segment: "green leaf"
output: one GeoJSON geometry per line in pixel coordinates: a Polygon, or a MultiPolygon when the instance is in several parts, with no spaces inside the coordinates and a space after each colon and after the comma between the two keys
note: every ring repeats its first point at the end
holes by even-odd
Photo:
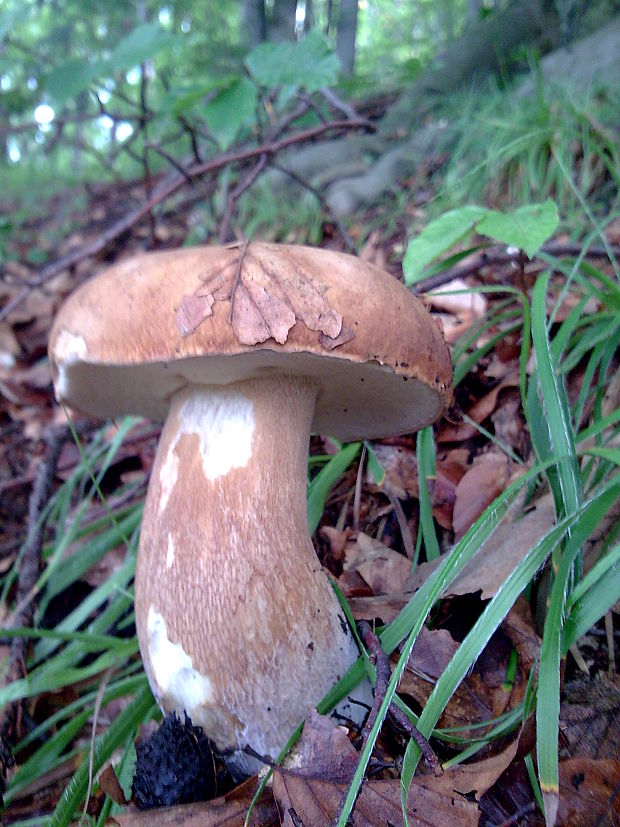
{"type": "Polygon", "coordinates": [[[502,213],[491,209],[476,225],[477,232],[500,242],[517,247],[524,250],[530,258],[534,255],[543,244],[555,231],[559,222],[559,218],[556,206],[550,199],[541,204],[532,204],[524,206],[511,213],[502,213]]]}
{"type": "Polygon", "coordinates": [[[45,88],[57,104],[62,104],[66,101],[73,98],[88,87],[99,72],[101,65],[97,63],[93,63],[84,58],[73,58],[52,70],[46,79],[45,88]]]}
{"type": "Polygon", "coordinates": [[[457,242],[472,231],[477,221],[481,220],[488,212],[486,208],[469,205],[456,210],[449,211],[427,225],[421,233],[409,243],[403,262],[403,268],[406,286],[410,286],[420,280],[425,269],[432,260],[448,250],[457,242]]]}
{"type": "Polygon", "coordinates": [[[203,112],[206,123],[214,137],[218,142],[222,149],[227,149],[235,139],[243,127],[252,124],[255,119],[255,111],[257,92],[256,86],[248,78],[239,78],[222,90],[208,103],[203,112]]]}
{"type": "Polygon", "coordinates": [[[260,44],[246,57],[246,67],[260,85],[270,88],[284,86],[303,88],[310,93],[334,84],[338,78],[339,64],[337,57],[333,53],[325,36],[315,28],[302,40],[296,44],[289,42],[260,44]]]}
{"type": "Polygon", "coordinates": [[[166,31],[157,23],[146,23],[138,26],[117,44],[105,62],[106,67],[113,71],[120,71],[131,68],[154,56],[158,52],[164,48],[170,46],[175,39],[172,34],[166,31]]]}

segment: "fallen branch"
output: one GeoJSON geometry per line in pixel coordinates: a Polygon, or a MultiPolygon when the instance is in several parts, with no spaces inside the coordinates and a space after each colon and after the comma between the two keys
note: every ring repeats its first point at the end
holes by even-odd
{"type": "Polygon", "coordinates": [[[172,195],[194,178],[213,173],[229,165],[243,162],[263,156],[269,159],[291,146],[312,141],[330,132],[340,132],[344,130],[373,129],[372,125],[364,119],[350,120],[343,119],[320,125],[296,132],[279,140],[265,143],[255,147],[248,147],[222,154],[202,163],[196,163],[186,168],[185,174],[177,174],[167,179],[154,189],[151,197],[139,207],[124,216],[90,242],[74,250],[42,269],[38,276],[0,310],[0,321],[6,319],[12,311],[21,305],[28,295],[31,289],[40,287],[58,275],[64,270],[74,266],[81,261],[100,253],[115,239],[130,229],[143,218],[148,215],[153,208],[172,195]]]}
{"type": "MultiPolygon", "coordinates": [[[[362,731],[363,742],[366,743],[385,696],[391,675],[391,669],[388,654],[382,649],[380,639],[372,630],[367,621],[359,621],[358,627],[362,640],[369,651],[371,660],[375,663],[376,673],[375,695],[373,706],[362,731]]],[[[389,713],[397,724],[414,740],[419,747],[427,763],[437,777],[442,775],[443,771],[440,763],[429,742],[417,729],[405,714],[393,702],[389,708],[389,713]]]]}
{"type": "MultiPolygon", "coordinates": [[[[40,569],[43,540],[43,523],[41,515],[49,499],[61,449],[69,433],[67,426],[49,428],[44,437],[45,451],[37,469],[36,476],[29,500],[28,529],[20,561],[16,600],[17,608],[12,619],[11,628],[31,627],[34,615],[35,598],[28,599],[34,592],[40,569]]],[[[19,701],[7,704],[0,711],[0,793],[5,791],[7,771],[13,764],[12,747],[16,740],[21,709],[19,701]]],[[[5,686],[26,677],[26,663],[29,640],[24,637],[16,637],[11,640],[9,664],[3,679],[5,686]]]]}
{"type": "MultiPolygon", "coordinates": [[[[414,284],[411,289],[417,294],[430,291],[459,278],[477,274],[482,268],[490,266],[504,266],[508,264],[515,264],[521,266],[527,262],[528,258],[522,250],[508,251],[504,249],[503,251],[496,250],[484,251],[466,264],[453,267],[414,284]]],[[[557,257],[566,256],[576,257],[582,254],[584,246],[576,244],[551,243],[542,246],[539,252],[548,255],[557,257]]],[[[587,250],[584,255],[585,258],[608,258],[610,253],[620,258],[620,245],[610,245],[607,249],[600,247],[593,247],[587,250]]]]}

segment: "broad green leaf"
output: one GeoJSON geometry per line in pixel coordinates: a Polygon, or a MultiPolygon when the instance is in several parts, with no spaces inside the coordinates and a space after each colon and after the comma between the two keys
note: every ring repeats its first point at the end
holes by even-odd
{"type": "Polygon", "coordinates": [[[497,241],[523,249],[529,257],[533,256],[547,239],[555,232],[559,222],[559,218],[556,206],[550,199],[543,203],[526,205],[510,213],[503,213],[490,209],[485,216],[476,223],[476,231],[497,241]]]}
{"type": "Polygon", "coordinates": [[[162,49],[171,45],[174,39],[173,35],[163,29],[156,23],[146,23],[138,26],[133,30],[115,46],[105,63],[109,70],[120,71],[133,67],[152,57],[162,49]]]}
{"type": "Polygon", "coordinates": [[[469,205],[458,209],[450,211],[433,221],[415,238],[409,244],[403,262],[403,269],[406,283],[408,287],[420,280],[424,270],[431,261],[448,250],[456,243],[472,231],[477,221],[481,220],[488,212],[485,208],[473,205],[469,205]]]}
{"type": "Polygon", "coordinates": [[[258,46],[245,58],[247,68],[259,84],[266,87],[292,86],[312,92],[335,83],[338,77],[339,63],[337,58],[330,49],[328,41],[316,28],[297,44],[285,42],[275,44],[265,43],[258,46]]]}
{"type": "Polygon", "coordinates": [[[185,112],[200,102],[209,95],[228,87],[240,77],[236,75],[230,74],[215,78],[201,79],[201,82],[172,88],[164,95],[158,107],[159,113],[172,114],[176,116],[185,112]]]}
{"type": "Polygon", "coordinates": [[[255,110],[257,94],[256,86],[247,78],[239,78],[229,86],[218,93],[207,105],[202,112],[210,131],[223,150],[227,149],[233,142],[243,127],[253,123],[255,116],[255,110]]]}
{"type": "Polygon", "coordinates": [[[52,70],[46,79],[45,88],[57,104],[61,104],[68,100],[73,98],[81,92],[88,88],[101,69],[101,65],[97,62],[90,62],[85,58],[73,58],[52,70]]]}

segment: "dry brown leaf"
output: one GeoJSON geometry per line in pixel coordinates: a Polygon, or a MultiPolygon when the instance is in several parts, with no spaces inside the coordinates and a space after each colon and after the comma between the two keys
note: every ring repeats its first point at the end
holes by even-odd
{"type": "Polygon", "coordinates": [[[202,322],[207,318],[212,315],[212,307],[215,301],[211,293],[205,296],[199,295],[186,295],[182,297],[181,303],[177,312],[177,325],[183,337],[192,334],[202,322]]]}
{"type": "Polygon", "coordinates": [[[574,758],[559,763],[560,798],[557,824],[561,827],[610,827],[620,825],[620,797],[617,792],[620,787],[620,761],[608,759],[574,758]]]}
{"type": "MultiPolygon", "coordinates": [[[[418,498],[417,460],[415,452],[405,446],[378,443],[372,447],[385,473],[385,481],[399,499],[418,498]]],[[[429,481],[429,490],[434,517],[442,528],[452,529],[452,515],[456,486],[465,472],[465,464],[468,454],[466,450],[458,462],[454,456],[438,457],[436,465],[436,477],[429,481]]],[[[375,487],[373,479],[368,471],[367,483],[371,489],[375,487]]]]}
{"type": "MultiPolygon", "coordinates": [[[[532,509],[525,514],[521,513],[522,499],[515,503],[493,534],[482,546],[473,559],[466,565],[461,573],[445,591],[442,596],[473,594],[481,590],[481,599],[488,599],[494,596],[509,574],[539,539],[554,525],[555,513],[551,497],[547,496],[540,499],[532,509]]],[[[407,582],[406,591],[415,591],[433,572],[442,560],[437,560],[418,565],[412,578],[407,582]]]]}
{"type": "MultiPolygon", "coordinates": [[[[289,764],[294,764],[295,769],[277,769],[274,773],[273,792],[280,809],[283,824],[292,827],[324,827],[338,817],[360,756],[348,739],[342,728],[336,727],[331,719],[314,713],[307,720],[299,743],[289,764]]],[[[413,779],[406,813],[419,825],[451,824],[457,826],[478,824],[478,807],[451,790],[447,793],[426,787],[427,776],[413,779]]],[[[395,779],[384,781],[366,781],[362,786],[350,823],[356,827],[383,827],[387,824],[403,825],[400,786],[400,781],[395,779]]]]}
{"type": "Polygon", "coordinates": [[[503,455],[490,452],[483,455],[463,477],[457,485],[453,514],[453,527],[456,540],[460,539],[486,508],[506,487],[512,471],[512,463],[503,455]]]}
{"type": "Polygon", "coordinates": [[[620,740],[620,687],[618,679],[613,681],[600,672],[594,680],[590,678],[577,680],[567,683],[564,689],[560,714],[560,757],[567,758],[578,754],[584,757],[599,759],[617,757],[620,740]]]}
{"type": "Polygon", "coordinates": [[[411,571],[411,562],[406,557],[365,534],[359,533],[355,542],[347,544],[345,551],[345,560],[344,567],[345,571],[356,570],[375,594],[388,594],[402,591],[411,571]]]}
{"type": "MultiPolygon", "coordinates": [[[[122,827],[244,827],[245,819],[255,791],[257,782],[255,776],[224,797],[211,801],[155,809],[143,812],[133,808],[111,818],[105,823],[122,827]]],[[[277,827],[280,823],[277,808],[272,796],[271,791],[267,790],[253,809],[249,823],[251,827],[277,827]]]]}
{"type": "Polygon", "coordinates": [[[452,291],[471,290],[471,286],[462,279],[455,279],[448,283],[435,288],[433,292],[425,295],[425,301],[435,307],[458,316],[471,315],[476,319],[482,318],[486,313],[488,302],[483,294],[474,292],[458,293],[452,291]]]}
{"type": "Polygon", "coordinates": [[[354,617],[357,620],[365,619],[370,620],[380,619],[385,624],[391,623],[397,616],[411,598],[411,593],[399,593],[374,596],[356,595],[348,597],[348,602],[354,617]]]}
{"type": "Polygon", "coordinates": [[[477,801],[488,791],[512,762],[516,756],[519,744],[519,738],[516,738],[512,743],[498,754],[473,763],[455,765],[440,776],[430,776],[423,778],[426,788],[448,795],[458,792],[463,795],[474,793],[477,801]]]}
{"type": "Polygon", "coordinates": [[[332,349],[354,337],[351,330],[343,330],[341,314],[334,310],[324,296],[325,287],[306,273],[282,250],[277,252],[264,250],[257,253],[251,244],[238,247],[238,256],[221,271],[205,273],[198,289],[191,295],[184,296],[178,312],[177,323],[183,335],[189,335],[210,315],[215,301],[230,300],[230,321],[240,343],[251,346],[264,342],[271,338],[281,344],[286,342],[290,330],[298,319],[321,336],[320,341],[326,349],[332,349]]]}
{"type": "MultiPolygon", "coordinates": [[[[274,774],[273,790],[283,816],[282,824],[291,827],[325,827],[339,816],[347,791],[347,786],[316,779],[308,779],[276,770],[274,774]]],[[[414,778],[408,798],[407,814],[414,824],[423,827],[436,827],[443,824],[452,827],[475,827],[479,820],[478,806],[456,793],[445,795],[426,788],[422,782],[414,778]]],[[[349,822],[354,827],[381,827],[403,825],[400,780],[368,781],[363,786],[357,800],[354,812],[349,822]]]]}

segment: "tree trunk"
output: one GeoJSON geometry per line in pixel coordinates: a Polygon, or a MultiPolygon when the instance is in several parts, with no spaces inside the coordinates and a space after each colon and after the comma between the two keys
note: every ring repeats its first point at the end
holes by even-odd
{"type": "Polygon", "coordinates": [[[266,18],[266,39],[270,41],[277,42],[294,39],[296,31],[296,20],[297,0],[274,0],[273,8],[270,13],[266,18]]]}
{"type": "Polygon", "coordinates": [[[545,0],[519,0],[479,21],[467,29],[462,37],[447,46],[432,63],[405,92],[384,118],[381,127],[382,132],[397,132],[411,125],[411,115],[419,106],[421,99],[434,93],[444,94],[454,90],[476,76],[484,77],[504,70],[511,52],[523,43],[543,45],[542,51],[547,51],[550,44],[556,44],[558,36],[558,19],[553,11],[547,11],[545,0]]]}
{"type": "Polygon", "coordinates": [[[264,0],[245,0],[243,10],[243,21],[245,32],[245,40],[250,50],[266,40],[266,25],[264,0]]]}
{"type": "Polygon", "coordinates": [[[338,17],[336,50],[342,69],[344,76],[351,76],[354,70],[355,50],[357,24],[358,6],[358,0],[340,0],[338,17]]]}

